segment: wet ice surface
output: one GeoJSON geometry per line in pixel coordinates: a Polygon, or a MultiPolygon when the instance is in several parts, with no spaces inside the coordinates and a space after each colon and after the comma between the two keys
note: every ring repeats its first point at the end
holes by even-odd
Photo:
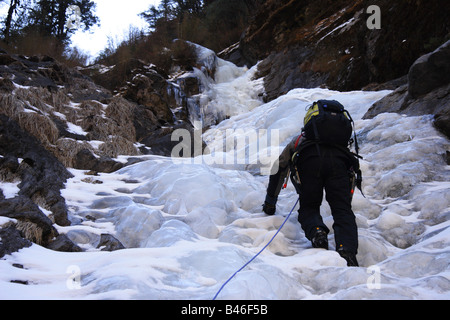
{"type": "MultiPolygon", "coordinates": [[[[353,204],[359,231],[359,268],[349,268],[334,250],[334,233],[329,233],[330,250],[312,249],[298,223],[296,210],[275,240],[260,256],[230,282],[219,295],[221,299],[450,299],[449,247],[450,239],[450,189],[449,168],[442,157],[449,148],[449,141],[434,130],[431,116],[409,117],[393,114],[382,114],[371,120],[360,120],[370,106],[389,92],[339,92],[320,89],[297,89],[267,104],[255,103],[251,90],[260,90],[258,83],[251,82],[245,70],[211,88],[209,99],[217,105],[230,94],[241,101],[240,106],[248,105],[248,110],[219,110],[232,113],[230,118],[209,129],[203,136],[213,153],[183,161],[157,156],[147,156],[145,161],[112,173],[87,178],[81,170],[70,170],[75,176],[67,182],[63,195],[67,201],[73,226],[57,228],[86,251],[81,253],[58,253],[34,245],[0,261],[0,298],[21,299],[212,299],[224,282],[266,245],[283,222],[298,198],[291,183],[280,195],[276,216],[269,217],[260,212],[269,178],[261,173],[265,167],[255,159],[262,150],[252,147],[253,140],[243,147],[245,152],[239,153],[239,145],[221,154],[224,137],[241,138],[255,132],[265,133],[278,130],[280,146],[269,146],[263,151],[276,156],[299,131],[306,107],[316,99],[336,99],[345,105],[355,120],[361,148],[365,198],[356,192],[353,204]],[[97,247],[101,234],[113,234],[127,249],[113,252],[102,252],[97,247]],[[28,285],[12,284],[11,280],[28,281],[28,285]],[[23,269],[15,268],[13,264],[24,265],[23,269]],[[244,99],[253,99],[247,105],[244,99]]],[[[324,203],[321,210],[325,222],[331,230],[333,222],[328,205],[324,203]]]]}

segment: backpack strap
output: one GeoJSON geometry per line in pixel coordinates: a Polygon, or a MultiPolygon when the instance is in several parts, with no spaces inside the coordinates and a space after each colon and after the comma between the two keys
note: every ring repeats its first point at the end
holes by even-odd
{"type": "Polygon", "coordinates": [[[347,110],[343,109],[345,110],[343,111],[349,119],[352,124],[354,133],[354,138],[353,140],[355,144],[355,148],[356,154],[357,157],[362,159],[359,155],[359,146],[358,142],[357,137],[354,120],[352,118],[350,114],[347,110]]]}
{"type": "Polygon", "coordinates": [[[299,144],[300,141],[303,136],[303,132],[302,134],[300,134],[296,141],[294,149],[296,150],[298,148],[299,144]]]}
{"type": "MultiPolygon", "coordinates": [[[[296,150],[299,148],[301,139],[302,139],[303,135],[303,133],[299,135],[295,143],[294,147],[294,151],[293,155],[291,159],[291,162],[292,164],[295,158],[298,154],[299,152],[296,150]]],[[[296,169],[291,166],[290,167],[284,181],[283,188],[281,189],[286,189],[287,187],[290,175],[292,170],[296,171],[296,169]]]]}

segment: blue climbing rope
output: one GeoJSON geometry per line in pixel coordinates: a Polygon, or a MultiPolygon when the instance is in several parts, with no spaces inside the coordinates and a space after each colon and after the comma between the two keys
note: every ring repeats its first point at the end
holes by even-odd
{"type": "Polygon", "coordinates": [[[250,260],[243,266],[232,275],[221,287],[214,297],[213,300],[214,301],[216,300],[218,296],[227,284],[240,272],[245,268],[259,256],[274,240],[276,237],[281,231],[284,226],[287,222],[294,211],[296,207],[299,202],[299,198],[296,203],[287,217],[276,233],[268,243],[250,260]]]}

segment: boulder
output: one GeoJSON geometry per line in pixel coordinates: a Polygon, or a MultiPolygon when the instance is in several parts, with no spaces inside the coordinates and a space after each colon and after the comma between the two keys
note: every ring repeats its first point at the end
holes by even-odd
{"type": "Polygon", "coordinates": [[[74,168],[82,170],[88,170],[96,172],[100,172],[109,173],[114,172],[122,168],[123,164],[112,159],[107,157],[96,157],[90,150],[86,149],[81,149],[76,155],[74,161],[74,168]]]}
{"type": "Polygon", "coordinates": [[[410,69],[408,76],[408,89],[409,95],[413,98],[417,98],[428,93],[429,93],[435,89],[450,83],[450,40],[444,44],[433,52],[428,54],[424,55],[414,62],[410,69]]]}
{"type": "Polygon", "coordinates": [[[43,246],[47,246],[58,233],[53,226],[53,222],[40,210],[38,206],[25,196],[19,196],[15,198],[3,200],[0,204],[0,216],[1,216],[17,220],[16,228],[20,231],[22,236],[28,240],[43,246]]]}
{"type": "Polygon", "coordinates": [[[54,251],[65,252],[82,252],[82,249],[70,240],[66,235],[62,234],[63,235],[59,235],[46,247],[49,249],[54,251]]]}
{"type": "Polygon", "coordinates": [[[9,255],[22,249],[25,248],[31,247],[33,243],[28,240],[23,238],[18,230],[14,226],[10,226],[5,228],[0,228],[0,259],[7,255],[9,255]]]}
{"type": "Polygon", "coordinates": [[[12,199],[3,199],[0,203],[0,216],[10,218],[11,222],[4,227],[0,228],[0,258],[5,255],[15,252],[25,247],[29,247],[34,243],[55,251],[72,252],[81,252],[80,248],[64,235],[60,235],[54,226],[52,221],[41,211],[39,207],[28,198],[24,196],[19,196],[12,199]]]}
{"type": "Polygon", "coordinates": [[[413,63],[408,74],[408,83],[400,87],[390,94],[374,104],[362,118],[369,119],[374,117],[380,113],[389,112],[394,112],[413,116],[429,114],[434,115],[435,119],[434,126],[450,139],[450,76],[450,40],[431,53],[423,56],[413,63]]]}
{"type": "Polygon", "coordinates": [[[98,245],[97,248],[100,249],[101,247],[101,251],[115,251],[125,249],[124,245],[117,239],[113,236],[108,234],[102,234],[98,245]]]}

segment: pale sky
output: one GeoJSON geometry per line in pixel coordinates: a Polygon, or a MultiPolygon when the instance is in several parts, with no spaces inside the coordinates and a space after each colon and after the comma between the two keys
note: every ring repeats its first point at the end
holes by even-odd
{"type": "MultiPolygon", "coordinates": [[[[108,37],[114,40],[115,45],[119,44],[128,33],[130,26],[134,26],[140,29],[147,29],[147,24],[137,15],[146,10],[152,5],[158,7],[161,0],[93,0],[97,5],[95,14],[99,17],[100,26],[93,26],[89,32],[77,32],[71,36],[72,45],[78,47],[83,53],[91,55],[94,59],[108,44],[108,37]]],[[[0,2],[0,18],[3,19],[6,14],[9,7],[9,1],[0,2]]]]}
{"type": "Polygon", "coordinates": [[[73,45],[77,47],[82,51],[94,57],[98,55],[108,44],[108,37],[112,38],[116,44],[120,43],[124,36],[126,36],[131,25],[140,28],[138,29],[147,28],[147,24],[137,15],[146,10],[152,5],[158,6],[161,0],[94,0],[97,4],[96,14],[100,20],[100,27],[96,26],[91,28],[89,32],[76,32],[71,38],[73,45]]]}

